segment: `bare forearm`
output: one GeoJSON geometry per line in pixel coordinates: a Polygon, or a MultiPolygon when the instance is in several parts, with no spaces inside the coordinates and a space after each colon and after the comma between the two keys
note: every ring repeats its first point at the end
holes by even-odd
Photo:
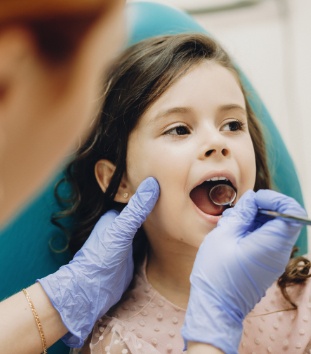
{"type": "Polygon", "coordinates": [[[193,342],[189,342],[188,345],[188,347],[187,354],[224,354],[223,351],[208,344],[202,343],[193,342]]]}
{"type": "MultiPolygon", "coordinates": [[[[24,294],[20,292],[0,303],[0,353],[13,354],[23,353],[24,354],[31,354],[42,353],[42,344],[39,332],[32,312],[28,302],[24,294]]],[[[38,282],[27,289],[40,320],[44,333],[48,347],[50,346],[68,332],[62,321],[58,313],[54,308],[38,282]]]]}

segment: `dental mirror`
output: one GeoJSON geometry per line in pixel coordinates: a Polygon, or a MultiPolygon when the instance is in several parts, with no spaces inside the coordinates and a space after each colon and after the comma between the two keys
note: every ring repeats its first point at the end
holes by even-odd
{"type": "MultiPolygon", "coordinates": [[[[218,184],[211,188],[209,195],[210,200],[217,206],[227,206],[227,205],[231,206],[236,198],[236,191],[230,185],[222,184],[218,184]]],[[[300,223],[304,225],[311,225],[311,220],[303,217],[281,213],[274,211],[263,209],[257,209],[260,214],[268,215],[272,217],[276,217],[284,219],[286,221],[294,221],[300,223]]]]}
{"type": "Polygon", "coordinates": [[[210,200],[216,205],[219,206],[227,206],[228,204],[230,207],[236,198],[236,191],[230,185],[224,184],[218,184],[211,188],[209,195],[210,200]]]}

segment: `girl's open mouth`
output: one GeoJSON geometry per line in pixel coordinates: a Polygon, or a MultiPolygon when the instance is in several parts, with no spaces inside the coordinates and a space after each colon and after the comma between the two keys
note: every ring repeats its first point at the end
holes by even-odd
{"type": "Polygon", "coordinates": [[[229,205],[217,205],[213,203],[209,196],[211,189],[217,185],[221,184],[225,184],[230,186],[235,189],[232,184],[228,179],[224,177],[225,178],[220,178],[216,180],[212,179],[205,181],[201,184],[195,187],[190,193],[190,197],[196,206],[203,212],[210,215],[217,216],[221,215],[225,209],[231,206],[229,205]]]}

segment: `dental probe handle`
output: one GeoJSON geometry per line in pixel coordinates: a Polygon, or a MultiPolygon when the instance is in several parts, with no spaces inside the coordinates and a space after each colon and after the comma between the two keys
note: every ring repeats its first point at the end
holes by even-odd
{"type": "Polygon", "coordinates": [[[280,213],[275,211],[264,209],[259,208],[258,211],[261,214],[267,215],[273,217],[278,217],[283,219],[286,221],[293,221],[306,225],[311,225],[311,220],[306,218],[288,214],[280,213]]]}

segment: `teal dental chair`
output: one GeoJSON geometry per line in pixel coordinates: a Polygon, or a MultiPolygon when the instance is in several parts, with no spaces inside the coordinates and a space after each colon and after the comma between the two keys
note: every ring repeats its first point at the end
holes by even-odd
{"type": "MultiPolygon", "coordinates": [[[[70,260],[70,254],[66,252],[53,252],[49,246],[49,240],[52,240],[55,248],[60,249],[64,240],[59,230],[50,223],[50,215],[59,209],[53,193],[54,185],[59,176],[55,176],[41,194],[9,225],[0,233],[0,301],[34,282],[39,278],[55,271],[63,264],[70,260]]],[[[159,35],[186,32],[199,32],[203,33],[207,32],[189,16],[181,11],[165,5],[149,2],[127,3],[126,10],[129,28],[129,45],[148,37],[159,35]]],[[[252,107],[264,127],[268,150],[269,161],[274,183],[276,189],[294,198],[303,205],[303,200],[299,182],[292,160],[277,129],[265,107],[246,77],[242,74],[244,84],[250,94],[252,107]]],[[[49,349],[49,354],[64,354],[69,352],[68,348],[60,341],[49,349]]],[[[301,254],[307,253],[307,234],[304,228],[297,243],[301,254]]]]}

